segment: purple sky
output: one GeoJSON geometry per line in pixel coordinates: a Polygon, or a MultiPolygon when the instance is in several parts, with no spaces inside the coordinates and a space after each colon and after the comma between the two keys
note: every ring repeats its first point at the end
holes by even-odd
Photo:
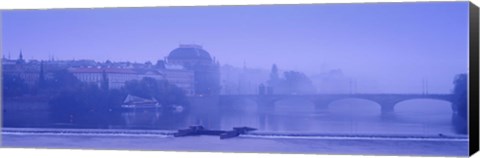
{"type": "Polygon", "coordinates": [[[28,59],[46,59],[52,54],[57,59],[86,59],[122,61],[153,62],[164,57],[181,43],[193,43],[200,44],[223,64],[242,66],[245,60],[247,66],[269,69],[274,62],[282,69],[290,69],[302,71],[308,74],[318,73],[331,69],[340,68],[347,75],[357,79],[358,91],[362,92],[362,87],[381,87],[381,92],[420,92],[422,77],[429,80],[430,92],[447,93],[452,89],[452,80],[455,74],[467,72],[468,44],[468,2],[450,2],[432,3],[393,3],[347,4],[296,5],[260,6],[171,7],[148,8],[80,9],[3,11],[3,26],[2,35],[3,53],[16,58],[20,49],[24,51],[24,57],[28,59]]]}

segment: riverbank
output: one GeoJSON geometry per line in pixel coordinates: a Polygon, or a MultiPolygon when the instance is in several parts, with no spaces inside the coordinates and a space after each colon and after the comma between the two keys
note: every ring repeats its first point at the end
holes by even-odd
{"type": "MultiPolygon", "coordinates": [[[[371,134],[367,133],[361,134],[357,133],[353,134],[322,133],[315,133],[309,132],[300,133],[278,132],[274,132],[254,131],[242,135],[243,137],[258,138],[292,138],[299,139],[303,138],[308,139],[335,139],[339,138],[346,139],[396,139],[400,140],[404,139],[413,140],[440,140],[463,141],[468,140],[468,135],[457,135],[435,134],[418,134],[414,135],[410,134],[371,134]]],[[[69,129],[61,128],[63,129],[55,128],[2,128],[2,133],[5,134],[19,135],[26,134],[49,135],[106,135],[110,136],[114,135],[123,136],[127,135],[138,136],[155,136],[172,137],[176,130],[149,130],[127,129],[69,129]]]]}
{"type": "Polygon", "coordinates": [[[388,155],[408,155],[431,156],[466,156],[468,152],[468,139],[460,137],[443,137],[439,136],[402,138],[397,136],[369,137],[359,135],[355,136],[329,135],[276,135],[258,132],[245,135],[236,138],[221,140],[215,136],[172,137],[171,134],[175,131],[147,130],[104,130],[54,129],[24,129],[8,128],[2,130],[2,146],[6,147],[25,148],[62,148],[95,149],[138,150],[190,151],[231,152],[255,152],[280,153],[334,154],[388,155]]]}

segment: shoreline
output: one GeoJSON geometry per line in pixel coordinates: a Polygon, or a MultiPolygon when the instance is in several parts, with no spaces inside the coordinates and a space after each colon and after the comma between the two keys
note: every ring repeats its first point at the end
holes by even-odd
{"type": "MultiPolygon", "coordinates": [[[[419,134],[415,135],[399,134],[371,134],[367,133],[363,134],[355,134],[321,133],[300,133],[278,132],[254,131],[246,134],[243,134],[239,137],[254,138],[269,138],[273,139],[277,138],[286,139],[284,138],[299,139],[342,139],[365,140],[403,140],[436,141],[468,141],[468,135],[448,135],[440,134],[436,135],[432,134],[419,134]]],[[[165,137],[173,137],[173,134],[177,132],[176,130],[150,130],[128,129],[80,129],[58,128],[2,128],[2,135],[59,135],[57,136],[65,135],[72,135],[103,136],[142,136],[165,137]]]]}
{"type": "Polygon", "coordinates": [[[41,134],[16,132],[18,133],[3,133],[1,148],[45,148],[68,149],[120,150],[161,151],[186,151],[209,152],[269,153],[311,154],[323,154],[378,155],[397,155],[410,156],[414,155],[423,156],[468,156],[468,139],[464,139],[459,141],[451,139],[409,139],[371,138],[365,137],[357,138],[351,137],[347,138],[343,137],[276,137],[274,138],[265,136],[259,137],[253,137],[246,135],[229,139],[221,139],[216,136],[204,136],[176,137],[164,135],[124,134],[62,134],[41,134]]]}

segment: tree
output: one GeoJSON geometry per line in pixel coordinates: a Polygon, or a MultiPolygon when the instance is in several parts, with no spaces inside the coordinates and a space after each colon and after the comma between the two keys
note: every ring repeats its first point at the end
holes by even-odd
{"type": "Polygon", "coordinates": [[[161,69],[165,69],[165,64],[164,60],[157,60],[156,65],[155,63],[155,67],[161,69]]]}
{"type": "Polygon", "coordinates": [[[304,94],[315,93],[315,89],[312,82],[311,81],[306,75],[300,72],[294,71],[287,71],[283,73],[283,78],[280,78],[278,68],[275,63],[274,65],[273,63],[272,67],[269,80],[267,81],[268,85],[268,89],[269,93],[284,94],[304,94]]]}
{"type": "Polygon", "coordinates": [[[113,111],[119,109],[122,102],[126,95],[125,92],[118,90],[109,90],[107,84],[103,82],[100,86],[93,83],[82,83],[71,73],[66,70],[61,70],[53,73],[53,78],[46,80],[46,88],[43,88],[47,91],[51,98],[49,101],[50,108],[52,112],[51,116],[55,121],[64,122],[87,125],[89,126],[106,125],[105,121],[108,121],[112,119],[108,114],[113,111]]]}
{"type": "Polygon", "coordinates": [[[89,126],[104,126],[110,122],[117,119],[111,115],[117,114],[127,94],[138,96],[144,98],[154,98],[161,104],[168,109],[175,107],[172,105],[179,105],[188,106],[188,100],[183,90],[165,80],[157,80],[153,78],[146,77],[141,80],[135,80],[127,81],[126,85],[121,89],[106,89],[101,86],[100,88],[97,84],[79,83],[77,85],[76,81],[71,81],[69,75],[61,73],[56,75],[59,83],[72,83],[72,85],[58,88],[58,93],[55,94],[49,102],[52,111],[51,115],[54,120],[61,122],[65,122],[89,126]]]}
{"type": "Polygon", "coordinates": [[[102,71],[102,76],[101,89],[105,91],[107,91],[109,88],[109,80],[107,74],[105,70],[102,71]]]}
{"type": "Polygon", "coordinates": [[[180,88],[170,83],[166,80],[158,80],[149,77],[145,77],[141,80],[135,80],[127,81],[125,87],[126,93],[144,98],[153,98],[163,105],[167,106],[175,105],[179,105],[188,106],[189,103],[184,91],[180,88]]]}
{"type": "Polygon", "coordinates": [[[300,94],[305,94],[314,93],[315,91],[313,84],[309,78],[304,74],[300,72],[294,71],[288,71],[283,73],[285,78],[283,85],[285,88],[287,93],[300,94]]]}
{"type": "Polygon", "coordinates": [[[148,61],[146,63],[145,61],[145,65],[147,68],[151,68],[153,66],[152,62],[148,61]]]}
{"type": "Polygon", "coordinates": [[[74,89],[78,87],[82,84],[80,80],[79,80],[71,73],[68,70],[64,69],[63,70],[59,70],[55,72],[53,72],[53,78],[46,80],[45,81],[45,89],[49,90],[50,91],[57,92],[63,89],[74,89]]]}
{"type": "Polygon", "coordinates": [[[28,86],[23,79],[18,76],[4,73],[2,82],[3,86],[3,96],[6,97],[22,96],[28,92],[28,86]]]}
{"type": "Polygon", "coordinates": [[[113,119],[109,114],[118,110],[126,94],[120,90],[107,90],[101,89],[97,84],[91,84],[83,83],[72,87],[60,89],[60,92],[55,95],[49,102],[50,107],[52,112],[51,117],[55,120],[61,122],[65,122],[90,126],[101,126],[106,125],[107,122],[113,119]]]}
{"type": "Polygon", "coordinates": [[[39,88],[44,88],[45,86],[45,76],[44,67],[44,63],[45,62],[41,61],[40,66],[39,78],[38,85],[39,88]]]}
{"type": "Polygon", "coordinates": [[[452,122],[457,132],[463,134],[468,134],[468,113],[467,115],[468,109],[468,99],[467,94],[468,94],[467,90],[468,76],[467,74],[458,74],[457,76],[456,74],[453,84],[454,84],[453,95],[453,109],[454,113],[452,118],[452,122]]]}

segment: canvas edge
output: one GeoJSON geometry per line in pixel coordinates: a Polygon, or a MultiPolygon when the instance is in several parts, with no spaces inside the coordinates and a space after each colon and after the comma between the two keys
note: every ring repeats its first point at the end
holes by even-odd
{"type": "Polygon", "coordinates": [[[476,153],[479,149],[479,88],[479,9],[474,3],[470,2],[469,5],[469,76],[469,133],[469,155],[471,156],[476,153]]]}

